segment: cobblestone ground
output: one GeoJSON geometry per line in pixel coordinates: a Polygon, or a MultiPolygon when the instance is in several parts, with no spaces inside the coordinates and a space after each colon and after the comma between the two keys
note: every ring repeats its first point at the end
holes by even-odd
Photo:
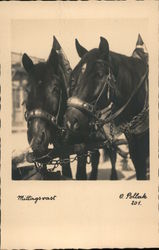
{"type": "MultiPolygon", "coordinates": [[[[116,166],[118,178],[120,180],[135,180],[135,173],[134,168],[131,161],[129,157],[128,158],[126,162],[118,155],[117,158],[116,166]]],[[[18,152],[20,152],[24,150],[28,147],[26,132],[22,132],[24,133],[13,133],[12,136],[12,148],[14,152],[14,153],[18,154],[18,152]]],[[[108,180],[110,179],[111,171],[111,164],[109,160],[105,162],[103,162],[103,153],[101,149],[100,152],[100,162],[98,168],[98,180],[108,180]]],[[[77,162],[73,162],[71,165],[72,172],[73,174],[73,178],[75,179],[77,162]]],[[[91,171],[91,165],[89,164],[87,164],[87,172],[88,178],[91,171]]],[[[30,165],[26,162],[21,165],[25,166],[26,164],[26,166],[30,165]]],[[[122,150],[123,148],[126,152],[128,150],[124,147],[126,146],[122,146],[122,150]]],[[[61,167],[60,166],[56,169],[60,171],[61,171],[61,167]]]]}

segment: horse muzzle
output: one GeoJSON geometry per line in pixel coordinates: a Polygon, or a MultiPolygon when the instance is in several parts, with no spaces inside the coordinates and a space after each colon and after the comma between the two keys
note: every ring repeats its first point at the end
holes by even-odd
{"type": "Polygon", "coordinates": [[[73,107],[69,107],[66,112],[65,115],[65,124],[66,128],[70,133],[71,134],[75,136],[86,136],[88,131],[89,125],[89,121],[87,115],[86,115],[79,110],[73,107]]]}

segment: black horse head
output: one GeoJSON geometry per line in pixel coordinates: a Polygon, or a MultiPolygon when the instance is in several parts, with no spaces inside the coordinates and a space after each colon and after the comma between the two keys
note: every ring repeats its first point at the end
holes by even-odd
{"type": "Polygon", "coordinates": [[[23,65],[28,74],[28,82],[25,88],[26,94],[26,98],[25,102],[26,106],[26,116],[28,129],[27,133],[28,137],[28,141],[36,155],[43,155],[47,151],[49,143],[53,143],[56,137],[57,133],[57,124],[61,124],[64,110],[64,101],[66,101],[66,93],[64,93],[63,79],[60,74],[58,62],[58,55],[53,47],[47,61],[34,64],[27,54],[24,54],[22,58],[23,65]],[[63,100],[63,103],[60,102],[63,100]]]}
{"type": "MultiPolygon", "coordinates": [[[[137,47],[135,53],[130,57],[109,51],[109,45],[106,39],[101,38],[100,43],[98,48],[88,51],[79,44],[76,39],[76,48],[81,59],[80,61],[72,72],[70,86],[71,84],[70,93],[71,98],[68,101],[68,108],[65,113],[65,120],[67,128],[71,131],[72,134],[84,139],[89,138],[90,133],[89,129],[95,114],[97,114],[96,110],[100,111],[111,104],[111,114],[109,117],[109,121],[117,126],[128,125],[124,131],[128,141],[130,155],[135,167],[137,179],[146,179],[146,160],[149,153],[148,117],[147,109],[148,105],[148,65],[147,58],[144,53],[145,53],[140,46],[137,47]]],[[[97,132],[97,128],[100,130],[97,123],[95,132],[97,132]]]]}
{"type": "MultiPolygon", "coordinates": [[[[79,43],[76,39],[76,48],[78,53],[81,58],[80,62],[78,64],[73,71],[71,76],[70,89],[70,96],[77,98],[76,103],[79,100],[83,102],[83,105],[87,103],[91,104],[96,110],[99,110],[110,104],[110,99],[109,86],[108,81],[110,76],[111,70],[109,60],[109,46],[107,40],[101,37],[99,47],[91,50],[89,52],[79,44],[79,43]]],[[[88,134],[89,124],[89,118],[91,118],[85,110],[81,110],[71,106],[67,110],[65,116],[66,124],[69,129],[75,134],[79,134],[84,137],[88,134]]]]}
{"type": "MultiPolygon", "coordinates": [[[[65,114],[65,120],[67,128],[73,133],[84,139],[89,133],[89,122],[92,118],[93,110],[101,110],[106,107],[108,107],[110,103],[114,104],[115,109],[118,109],[124,105],[137,85],[142,75],[144,74],[146,67],[144,62],[137,58],[129,57],[110,51],[108,41],[102,37],[100,39],[99,47],[88,51],[78,43],[76,39],[76,48],[81,60],[74,69],[71,76],[70,89],[70,97],[68,104],[69,106],[65,114]],[[92,109],[91,112],[87,112],[87,108],[92,109]]],[[[128,121],[142,109],[145,98],[145,92],[143,92],[144,85],[141,87],[136,96],[137,100],[131,102],[128,107],[120,116],[120,122],[128,121]]],[[[118,118],[115,119],[116,123],[118,123],[118,118]]]]}

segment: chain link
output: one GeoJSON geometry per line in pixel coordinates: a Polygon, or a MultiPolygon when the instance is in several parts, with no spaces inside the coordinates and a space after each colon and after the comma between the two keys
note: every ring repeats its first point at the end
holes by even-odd
{"type": "Polygon", "coordinates": [[[121,132],[129,133],[133,133],[133,132],[135,129],[137,127],[143,123],[147,115],[148,115],[149,107],[144,107],[144,108],[138,115],[134,116],[130,122],[123,124],[119,127],[119,128],[121,132]]]}
{"type": "MultiPolygon", "coordinates": [[[[107,139],[103,142],[101,143],[100,147],[97,147],[93,148],[93,151],[89,151],[88,153],[84,153],[80,155],[76,155],[75,157],[71,157],[62,159],[50,159],[48,163],[46,164],[40,163],[35,161],[34,163],[37,170],[38,171],[41,173],[45,170],[49,172],[52,172],[61,165],[61,166],[64,164],[73,163],[74,161],[78,161],[80,158],[85,157],[87,158],[87,164],[90,164],[91,162],[91,155],[95,152],[92,152],[100,149],[98,148],[101,148],[105,146],[109,147],[107,148],[111,147],[114,142],[114,138],[113,123],[110,123],[110,131],[111,139],[107,139]],[[47,168],[47,165],[52,165],[52,168],[47,168]]],[[[129,122],[120,126],[119,128],[121,132],[128,133],[132,133],[135,128],[143,123],[144,120],[147,115],[147,113],[149,109],[148,107],[145,107],[139,114],[133,117],[133,119],[129,122]]],[[[100,124],[97,124],[95,121],[96,126],[99,126],[100,128],[100,124]]]]}
{"type": "MultiPolygon", "coordinates": [[[[110,129],[111,141],[112,145],[114,141],[113,125],[113,124],[114,123],[110,122],[110,129]]],[[[111,113],[112,116],[112,108],[110,113],[111,113]]]]}
{"type": "Polygon", "coordinates": [[[84,157],[86,157],[86,160],[87,164],[91,164],[91,157],[94,152],[105,146],[107,146],[109,148],[111,146],[112,142],[108,139],[101,143],[99,147],[97,147],[93,148],[93,151],[89,151],[89,152],[78,155],[74,156],[76,157],[72,157],[61,159],[52,159],[47,163],[41,163],[34,161],[35,166],[38,172],[42,173],[45,171],[43,170],[50,172],[54,172],[55,169],[64,164],[73,163],[75,161],[77,161],[84,157]],[[52,167],[51,168],[47,168],[47,165],[52,165],[52,167]]]}
{"type": "MultiPolygon", "coordinates": [[[[80,158],[85,157],[87,158],[87,164],[90,164],[91,162],[91,154],[94,152],[87,152],[89,153],[85,153],[80,155],[76,155],[75,157],[72,157],[61,159],[54,160],[56,159],[50,160],[47,164],[47,165],[51,165],[54,167],[50,168],[47,168],[47,171],[50,172],[54,172],[54,170],[60,166],[62,166],[64,164],[73,163],[74,161],[78,161],[80,158]]],[[[43,169],[46,168],[46,164],[40,163],[39,163],[35,161],[34,163],[36,168],[38,172],[42,172],[43,169]]]]}

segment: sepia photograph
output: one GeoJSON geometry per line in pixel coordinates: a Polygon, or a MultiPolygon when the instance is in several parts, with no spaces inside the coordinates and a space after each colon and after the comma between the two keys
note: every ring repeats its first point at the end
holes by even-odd
{"type": "Polygon", "coordinates": [[[148,53],[146,45],[148,24],[147,20],[130,19],[117,21],[112,19],[96,20],[92,19],[84,20],[62,20],[11,20],[11,49],[12,85],[12,134],[13,140],[12,176],[13,180],[139,180],[146,180],[150,179],[149,168],[149,103],[148,94],[149,90],[148,79],[149,70],[148,53]],[[85,35],[89,30],[89,36],[85,35]],[[73,31],[76,26],[76,32],[73,31]]]}
{"type": "Polygon", "coordinates": [[[144,248],[159,247],[159,205],[158,192],[159,188],[158,131],[158,71],[159,59],[158,3],[154,1],[87,1],[83,2],[59,1],[53,2],[45,1],[0,3],[0,27],[1,39],[0,43],[1,127],[1,249],[77,249],[108,248],[144,248]]]}

